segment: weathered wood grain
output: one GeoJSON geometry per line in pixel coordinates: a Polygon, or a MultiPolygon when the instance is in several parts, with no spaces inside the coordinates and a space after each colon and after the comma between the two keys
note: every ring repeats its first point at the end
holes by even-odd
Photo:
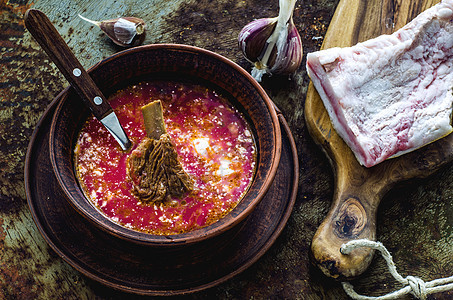
{"type": "MultiPolygon", "coordinates": [[[[29,7],[41,9],[46,13],[86,69],[100,60],[120,50],[97,28],[78,18],[78,13],[95,20],[127,15],[141,16],[148,23],[148,32],[144,44],[172,42],[199,46],[226,56],[250,71],[250,66],[237,47],[237,34],[246,23],[256,18],[276,16],[279,1],[259,0],[236,1],[224,0],[121,1],[17,0],[0,0],[0,135],[0,225],[0,299],[150,299],[116,291],[90,280],[65,262],[49,247],[33,222],[26,200],[23,169],[27,144],[39,118],[53,98],[68,84],[23,26],[23,15],[29,7]]],[[[304,118],[304,107],[309,79],[303,66],[291,77],[265,77],[262,85],[288,121],[297,145],[300,165],[299,192],[292,215],[277,241],[262,258],[245,271],[217,287],[175,299],[321,299],[344,300],[348,298],[338,282],[330,280],[313,266],[309,257],[310,244],[316,230],[328,212],[334,187],[333,173],[327,159],[308,134],[304,118]]],[[[401,274],[418,276],[427,281],[453,275],[453,167],[449,165],[425,180],[410,181],[389,191],[379,205],[376,237],[389,249],[401,274]]],[[[339,0],[298,0],[294,14],[294,22],[302,37],[305,54],[318,50],[339,0]]],[[[382,295],[399,287],[388,273],[384,262],[379,256],[375,256],[366,272],[352,282],[359,292],[374,296],[382,295]]],[[[453,292],[433,295],[429,299],[453,299],[453,292]]]]}

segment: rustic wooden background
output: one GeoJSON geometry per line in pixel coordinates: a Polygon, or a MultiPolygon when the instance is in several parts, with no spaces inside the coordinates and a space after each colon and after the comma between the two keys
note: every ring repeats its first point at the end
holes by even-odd
{"type": "MultiPolygon", "coordinates": [[[[84,277],[54,253],[40,235],[33,221],[27,205],[24,184],[24,162],[29,139],[38,120],[49,103],[67,84],[56,68],[24,28],[23,16],[27,8],[38,8],[46,13],[82,63],[87,68],[104,58],[120,50],[98,29],[79,19],[77,13],[98,20],[121,16],[136,16],[148,21],[148,33],[144,44],[159,43],[182,43],[202,47],[226,56],[249,70],[249,65],[237,48],[237,35],[242,27],[255,18],[277,16],[278,1],[260,0],[235,1],[227,0],[192,0],[104,1],[0,0],[0,215],[0,299],[128,299],[143,298],[109,289],[84,277]]],[[[285,229],[271,249],[254,265],[234,278],[216,287],[186,296],[187,299],[348,299],[339,283],[326,278],[310,264],[309,247],[314,233],[328,211],[333,192],[333,175],[327,159],[308,134],[303,117],[304,103],[309,80],[303,65],[293,76],[264,78],[262,85],[286,117],[296,141],[300,163],[299,192],[293,212],[285,229]]],[[[448,165],[427,179],[407,182],[391,190],[381,203],[378,213],[377,238],[391,251],[398,269],[403,276],[416,275],[427,281],[453,275],[453,166],[448,165]]],[[[339,0],[298,0],[294,14],[294,20],[303,40],[305,53],[318,50],[339,0]]],[[[376,256],[367,272],[352,282],[358,291],[371,295],[380,295],[399,287],[388,273],[382,259],[376,256]]],[[[431,295],[429,299],[453,299],[453,292],[431,295]]],[[[393,2],[398,10],[399,0],[393,2]]]]}

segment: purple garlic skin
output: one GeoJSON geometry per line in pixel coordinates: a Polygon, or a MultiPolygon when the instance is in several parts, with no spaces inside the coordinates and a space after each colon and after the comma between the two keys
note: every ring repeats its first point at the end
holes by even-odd
{"type": "Polygon", "coordinates": [[[95,21],[88,19],[84,17],[79,14],[80,18],[99,27],[114,43],[120,46],[125,47],[130,47],[137,46],[143,43],[145,39],[146,35],[146,26],[145,22],[141,19],[136,17],[123,17],[101,21],[95,21]]]}
{"type": "Polygon", "coordinates": [[[290,21],[288,32],[285,43],[277,43],[277,50],[274,56],[271,53],[270,60],[270,66],[271,64],[270,72],[276,74],[289,74],[293,73],[298,70],[303,58],[303,48],[301,38],[294,24],[290,21]]]}
{"type": "Polygon", "coordinates": [[[110,38],[116,44],[121,46],[126,47],[136,46],[142,44],[145,38],[146,34],[146,26],[145,22],[141,19],[134,17],[123,17],[104,21],[100,22],[99,26],[110,38]]]}
{"type": "Polygon", "coordinates": [[[254,66],[252,71],[252,75],[257,81],[261,81],[262,76],[266,73],[271,75],[276,74],[285,75],[293,73],[300,67],[303,57],[303,50],[301,38],[298,31],[291,18],[283,28],[277,28],[277,18],[261,18],[253,21],[246,25],[241,31],[238,36],[238,45],[243,54],[254,66]],[[278,37],[275,33],[276,30],[280,30],[278,37]],[[271,41],[272,36],[277,40],[271,41]]]}
{"type": "Polygon", "coordinates": [[[258,19],[251,22],[244,27],[239,34],[238,39],[238,45],[246,59],[253,63],[257,61],[262,54],[264,48],[267,40],[275,29],[277,22],[277,18],[261,18],[263,19],[258,19]]]}
{"type": "Polygon", "coordinates": [[[240,32],[238,36],[238,45],[244,55],[253,65],[251,72],[252,76],[259,82],[264,74],[289,74],[293,73],[300,67],[303,56],[303,51],[302,42],[292,17],[296,0],[279,0],[279,13],[278,17],[257,19],[247,24],[240,32]]]}

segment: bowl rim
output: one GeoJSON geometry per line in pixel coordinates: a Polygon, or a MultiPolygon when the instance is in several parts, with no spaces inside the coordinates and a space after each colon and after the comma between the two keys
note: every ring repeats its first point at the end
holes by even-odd
{"type": "MultiPolygon", "coordinates": [[[[258,92],[269,112],[270,117],[272,120],[272,129],[275,140],[272,149],[272,164],[254,200],[230,221],[219,222],[227,218],[225,217],[207,226],[186,233],[171,235],[154,235],[127,228],[114,222],[100,212],[103,217],[117,229],[112,228],[108,228],[92,215],[76,201],[72,200],[72,195],[60,174],[55,152],[55,144],[53,136],[57,116],[59,115],[69,95],[70,87],[64,90],[55,98],[60,98],[53,116],[49,139],[50,159],[54,174],[60,186],[68,199],[66,199],[77,212],[87,219],[97,227],[117,237],[141,244],[157,246],[167,246],[196,243],[218,235],[231,229],[243,221],[254,209],[266,194],[274,179],[277,171],[281,156],[282,139],[280,126],[275,105],[260,84],[244,69],[236,63],[229,59],[215,52],[195,46],[180,44],[162,43],[164,44],[152,44],[135,47],[118,52],[102,60],[95,64],[87,70],[89,74],[114,60],[119,56],[128,55],[146,50],[173,50],[190,52],[209,56],[227,65],[232,68],[246,79],[254,88],[258,92]],[[197,232],[202,232],[202,234],[197,234],[197,232]]],[[[100,210],[93,205],[93,209],[100,210]]],[[[236,207],[240,206],[240,201],[239,203],[236,207]]]]}

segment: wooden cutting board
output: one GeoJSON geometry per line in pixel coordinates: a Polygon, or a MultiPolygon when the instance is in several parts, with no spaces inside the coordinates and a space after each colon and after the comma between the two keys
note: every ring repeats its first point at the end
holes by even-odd
{"type": "MultiPolygon", "coordinates": [[[[314,263],[327,275],[339,279],[348,279],[359,275],[366,270],[373,256],[373,251],[364,248],[355,250],[349,255],[343,255],[340,251],[341,245],[351,240],[364,238],[376,240],[376,213],[379,203],[385,194],[395,183],[412,178],[419,178],[428,176],[453,159],[453,134],[411,153],[389,160],[370,168],[366,168],[360,165],[349,148],[333,129],[331,122],[321,100],[312,83],[309,84],[305,107],[305,116],[308,129],[313,138],[327,154],[333,168],[335,179],[333,201],[328,215],[318,229],[312,241],[311,252],[314,263]]],[[[385,0],[341,0],[338,6],[325,37],[322,49],[350,46],[382,34],[390,34],[403,26],[420,13],[440,1],[430,0],[399,0],[395,1],[385,0]]]]}

